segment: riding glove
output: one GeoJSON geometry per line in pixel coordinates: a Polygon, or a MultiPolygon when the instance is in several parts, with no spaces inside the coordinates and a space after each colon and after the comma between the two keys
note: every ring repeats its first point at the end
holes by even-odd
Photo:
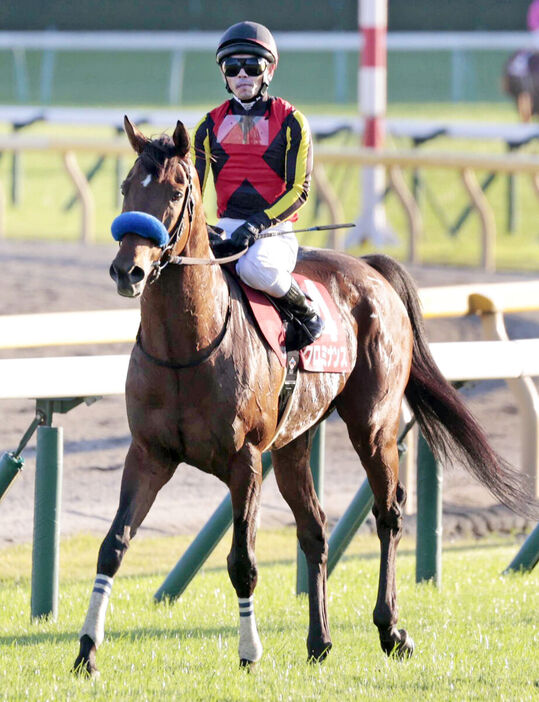
{"type": "Polygon", "coordinates": [[[248,221],[246,222],[233,231],[231,235],[231,242],[240,249],[251,246],[258,238],[259,230],[256,226],[248,221]]]}

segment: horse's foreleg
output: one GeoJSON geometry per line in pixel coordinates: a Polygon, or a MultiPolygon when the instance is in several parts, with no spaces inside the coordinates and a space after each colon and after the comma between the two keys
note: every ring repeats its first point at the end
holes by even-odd
{"type": "Polygon", "coordinates": [[[249,666],[257,662],[262,656],[262,646],[257,629],[254,611],[254,591],[257,581],[257,569],[255,555],[255,543],[262,476],[261,455],[252,448],[246,446],[231,460],[229,485],[233,512],[233,541],[227,561],[229,576],[238,598],[239,612],[239,651],[240,665],[249,666]]]}
{"type": "Polygon", "coordinates": [[[312,432],[306,432],[285,447],[272,453],[272,460],[279,489],[294,514],[297,527],[297,534],[300,545],[306,557],[308,570],[309,608],[309,629],[307,641],[308,659],[314,662],[324,660],[332,646],[329,628],[327,609],[327,560],[326,517],[322,509],[315,491],[309,464],[312,432]]]}
{"type": "Polygon", "coordinates": [[[105,617],[114,577],[120,566],[124,555],[129,546],[130,542],[152,505],[159,490],[169,480],[176,466],[169,461],[159,461],[148,456],[145,450],[132,444],[128,452],[122,477],[119,507],[110,529],[99,550],[97,572],[86,618],[79,635],[80,641],[80,650],[73,667],[74,672],[93,676],[97,671],[95,659],[97,647],[103,642],[105,617]]]}

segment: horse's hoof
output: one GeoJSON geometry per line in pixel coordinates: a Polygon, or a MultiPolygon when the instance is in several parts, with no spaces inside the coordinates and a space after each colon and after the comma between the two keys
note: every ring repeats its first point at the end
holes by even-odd
{"type": "Polygon", "coordinates": [[[399,631],[391,630],[390,632],[386,632],[384,636],[380,635],[381,647],[388,656],[394,657],[400,659],[410,658],[414,651],[415,646],[413,640],[409,635],[406,630],[400,629],[399,631]]]}
{"type": "Polygon", "coordinates": [[[76,675],[87,678],[95,678],[99,676],[99,672],[96,666],[96,648],[92,639],[89,636],[85,635],[80,639],[80,646],[79,653],[72,667],[72,672],[76,675]]]}
{"type": "Polygon", "coordinates": [[[240,661],[240,669],[246,670],[246,671],[250,673],[255,672],[257,665],[257,661],[251,661],[247,659],[241,658],[240,661]]]}
{"type": "Polygon", "coordinates": [[[317,646],[308,646],[308,663],[314,664],[321,663],[326,659],[332,647],[332,642],[328,641],[320,644],[317,646]]]}

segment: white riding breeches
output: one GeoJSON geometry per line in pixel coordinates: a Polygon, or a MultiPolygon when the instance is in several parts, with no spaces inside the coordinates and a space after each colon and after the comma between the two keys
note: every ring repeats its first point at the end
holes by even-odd
{"type": "MultiPolygon", "coordinates": [[[[277,230],[285,233],[257,240],[239,260],[236,264],[236,270],[241,280],[249,286],[267,293],[273,297],[283,297],[290,289],[292,282],[291,274],[296,264],[298,249],[298,243],[291,222],[285,221],[271,227],[271,230],[277,230]]],[[[224,230],[227,240],[234,230],[243,224],[245,220],[228,218],[221,218],[216,225],[224,230]]]]}

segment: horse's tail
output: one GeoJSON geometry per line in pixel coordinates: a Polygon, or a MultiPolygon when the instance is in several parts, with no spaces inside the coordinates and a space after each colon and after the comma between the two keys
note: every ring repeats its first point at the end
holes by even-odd
{"type": "Polygon", "coordinates": [[[414,281],[404,268],[392,258],[382,255],[369,255],[362,258],[388,281],[398,294],[405,306],[412,326],[414,339],[411,371],[405,394],[428,444],[436,458],[445,461],[453,453],[471,473],[500,501],[515,512],[537,519],[539,512],[539,506],[526,488],[526,482],[522,473],[517,471],[493,451],[483,431],[462,401],[453,386],[443,377],[430,352],[424,328],[420,302],[414,281]]]}

